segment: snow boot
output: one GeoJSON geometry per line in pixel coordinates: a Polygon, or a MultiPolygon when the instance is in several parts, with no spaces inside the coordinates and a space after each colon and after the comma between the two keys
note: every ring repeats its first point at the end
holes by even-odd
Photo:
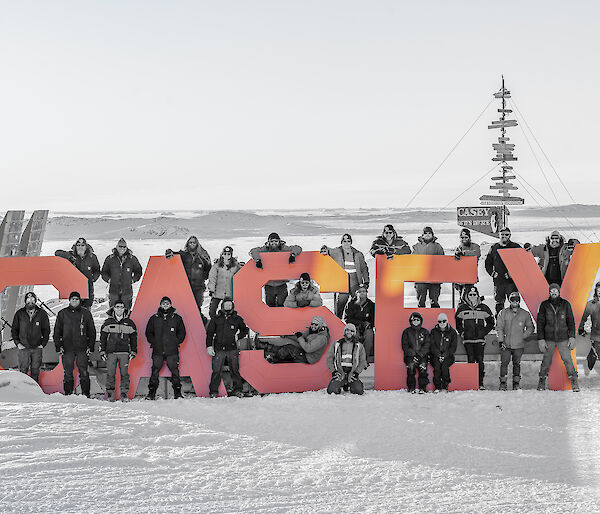
{"type": "Polygon", "coordinates": [[[513,390],[519,390],[521,389],[520,385],[520,381],[521,377],[519,376],[513,376],[513,387],[512,385],[513,390]]]}
{"type": "Polygon", "coordinates": [[[546,377],[540,377],[538,383],[537,389],[538,391],[542,391],[546,389],[546,377]]]}
{"type": "Polygon", "coordinates": [[[115,391],[113,390],[107,390],[107,401],[111,402],[115,402],[115,391]]]}
{"type": "Polygon", "coordinates": [[[482,382],[479,386],[479,390],[486,390],[486,388],[482,382]]]}
{"type": "Polygon", "coordinates": [[[175,387],[173,388],[174,392],[174,398],[177,399],[183,398],[183,396],[181,392],[181,386],[177,387],[175,387]]]}
{"type": "Polygon", "coordinates": [[[570,376],[570,380],[573,393],[574,392],[580,392],[580,389],[578,383],[578,379],[576,375],[571,377],[570,376]]]}
{"type": "Polygon", "coordinates": [[[155,400],[156,398],[156,389],[149,389],[146,398],[148,400],[155,400]]]}
{"type": "Polygon", "coordinates": [[[88,378],[82,378],[80,382],[82,393],[84,395],[88,398],[90,398],[90,392],[91,386],[90,379],[88,378]]]}
{"type": "Polygon", "coordinates": [[[66,395],[70,395],[73,393],[73,389],[74,385],[73,381],[65,381],[64,384],[64,394],[66,395]]]}
{"type": "Polygon", "coordinates": [[[417,394],[425,394],[426,392],[426,390],[424,389],[419,389],[419,393],[417,394]]]}
{"type": "Polygon", "coordinates": [[[502,391],[507,391],[507,377],[505,376],[501,376],[500,379],[500,383],[499,390],[502,391]]]}
{"type": "Polygon", "coordinates": [[[241,391],[235,391],[234,394],[237,398],[244,398],[245,396],[243,392],[241,391]]]}
{"type": "Polygon", "coordinates": [[[217,398],[218,396],[218,392],[210,392],[209,397],[212,398],[217,398]]]}

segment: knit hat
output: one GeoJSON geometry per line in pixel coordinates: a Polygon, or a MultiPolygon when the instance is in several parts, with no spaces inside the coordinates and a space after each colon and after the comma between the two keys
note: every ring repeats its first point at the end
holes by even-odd
{"type": "Polygon", "coordinates": [[[355,334],[357,331],[355,324],[349,323],[345,325],[344,331],[349,330],[354,332],[355,334]]]}
{"type": "Polygon", "coordinates": [[[279,240],[281,239],[279,235],[275,232],[269,233],[268,240],[279,240]]]}
{"type": "Polygon", "coordinates": [[[356,290],[357,291],[361,290],[362,289],[363,289],[368,292],[368,286],[365,284],[359,284],[359,285],[356,290]]]}
{"type": "Polygon", "coordinates": [[[423,319],[422,315],[418,312],[412,312],[409,318],[409,322],[412,326],[413,319],[417,319],[420,320],[421,325],[423,323],[423,319]]]}
{"type": "Polygon", "coordinates": [[[558,230],[555,230],[551,232],[550,237],[554,236],[555,237],[561,237],[561,236],[558,230]]]}
{"type": "Polygon", "coordinates": [[[444,313],[443,312],[439,314],[437,320],[438,322],[443,321],[448,321],[448,316],[444,313]]]}
{"type": "Polygon", "coordinates": [[[471,237],[471,233],[469,229],[467,228],[463,228],[460,233],[460,235],[462,235],[464,234],[470,237],[471,237]]]}
{"type": "Polygon", "coordinates": [[[25,294],[25,302],[29,297],[33,297],[34,301],[37,301],[37,297],[35,293],[32,291],[30,291],[25,294]]]}
{"type": "Polygon", "coordinates": [[[515,292],[510,293],[509,297],[509,301],[513,300],[514,299],[518,301],[520,301],[521,297],[520,298],[520,293],[517,291],[513,291],[515,292]]]}
{"type": "Polygon", "coordinates": [[[423,234],[427,233],[431,233],[433,236],[434,232],[431,226],[425,226],[423,229],[423,234]]]}
{"type": "Polygon", "coordinates": [[[311,277],[310,277],[309,273],[305,272],[300,275],[300,280],[311,281],[311,277]]]}
{"type": "Polygon", "coordinates": [[[553,283],[549,285],[549,292],[553,290],[554,289],[558,290],[559,294],[560,292],[560,285],[556,283],[553,283]]]}
{"type": "Polygon", "coordinates": [[[72,291],[69,296],[69,300],[73,299],[74,298],[79,298],[77,299],[81,300],[81,296],[79,292],[75,291],[72,291]]]}
{"type": "Polygon", "coordinates": [[[127,244],[125,240],[123,239],[125,238],[120,238],[117,243],[117,246],[121,246],[123,245],[127,246],[127,244]]]}
{"type": "Polygon", "coordinates": [[[232,305],[232,311],[235,307],[234,302],[232,298],[227,297],[222,300],[220,305],[221,307],[221,309],[225,310],[224,308],[224,304],[229,301],[232,305]]]}
{"type": "Polygon", "coordinates": [[[500,229],[499,233],[503,233],[504,232],[510,234],[511,234],[511,232],[510,228],[506,227],[504,227],[500,229]]]}
{"type": "Polygon", "coordinates": [[[319,328],[325,327],[327,326],[325,320],[322,316],[314,316],[311,321],[311,324],[318,324],[319,328]]]}
{"type": "Polygon", "coordinates": [[[161,304],[162,302],[166,301],[172,304],[172,303],[171,299],[167,296],[163,296],[160,301],[161,304]]]}
{"type": "Polygon", "coordinates": [[[221,253],[225,253],[227,252],[233,254],[233,248],[230,246],[225,246],[222,251],[221,253]]]}

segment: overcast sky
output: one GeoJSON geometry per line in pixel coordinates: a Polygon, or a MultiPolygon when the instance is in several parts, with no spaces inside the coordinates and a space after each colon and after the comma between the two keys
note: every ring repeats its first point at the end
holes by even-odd
{"type": "MultiPolygon", "coordinates": [[[[195,209],[355,207],[403,207],[486,106],[504,74],[516,102],[545,151],[578,203],[599,203],[600,177],[597,164],[600,70],[599,2],[595,1],[306,1],[90,1],[0,1],[0,163],[3,209],[195,209]]],[[[444,206],[490,168],[495,132],[485,128],[495,115],[492,105],[413,205],[444,206]]],[[[520,160],[514,167],[549,200],[555,203],[519,128],[511,130],[520,160]]],[[[476,204],[491,182],[486,180],[454,204],[476,204]]],[[[547,163],[542,162],[561,203],[570,202],[547,163]]]]}

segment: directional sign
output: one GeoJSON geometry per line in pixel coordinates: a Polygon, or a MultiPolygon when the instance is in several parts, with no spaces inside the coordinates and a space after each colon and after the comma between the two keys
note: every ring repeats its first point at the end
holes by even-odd
{"type": "Polygon", "coordinates": [[[491,207],[478,206],[474,207],[457,207],[457,221],[458,225],[498,238],[498,231],[500,227],[502,218],[502,207],[497,206],[491,207]]]}

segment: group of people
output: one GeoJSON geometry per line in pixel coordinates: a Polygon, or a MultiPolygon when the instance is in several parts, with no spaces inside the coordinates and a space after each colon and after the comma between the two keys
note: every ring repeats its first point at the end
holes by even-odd
{"type": "MultiPolygon", "coordinates": [[[[510,229],[502,228],[499,242],[491,246],[485,260],[485,269],[494,280],[496,317],[484,302],[473,284],[457,284],[461,298],[456,314],[456,330],[451,327],[446,316],[440,313],[437,324],[429,333],[422,325],[422,316],[414,312],[401,340],[407,371],[407,389],[415,392],[417,371],[420,392],[427,386],[427,363],[433,365],[435,390],[447,390],[459,334],[463,340],[469,361],[479,365],[479,386],[483,389],[485,336],[496,327],[501,348],[500,389],[506,389],[508,364],[513,360],[513,389],[519,388],[521,359],[525,340],[534,333],[533,322],[528,312],[520,307],[520,295],[498,252],[502,248],[520,248],[520,244],[512,242],[510,229]],[[508,298],[510,307],[503,308],[508,298]]],[[[95,349],[96,331],[90,310],[94,297],[94,282],[101,277],[109,284],[107,317],[100,330],[100,354],[107,364],[107,394],[109,399],[115,399],[116,368],[120,368],[122,392],[129,389],[128,363],[137,353],[137,328],[129,316],[133,298],[133,284],[142,277],[141,265],[122,237],[101,267],[91,245],[80,237],[69,251],[57,250],[55,254],[72,262],[88,279],[88,298],[83,301],[78,291],[70,294],[69,305],[58,313],[54,330],[54,343],[63,360],[65,394],[72,394],[74,365],[78,368],[83,395],[90,395],[88,356],[95,349]]],[[[233,298],[233,277],[243,264],[235,257],[232,246],[225,246],[214,263],[196,236],[191,236],[180,251],[165,250],[166,258],[179,255],[207,332],[207,352],[212,356],[213,370],[210,385],[211,396],[217,395],[224,365],[228,364],[232,377],[234,394],[241,396],[243,380],[239,373],[239,341],[248,335],[248,327],[235,309],[233,298]],[[207,287],[210,297],[209,320],[201,311],[207,287]]],[[[335,314],[346,322],[344,337],[331,345],[326,359],[333,376],[328,392],[339,392],[342,388],[357,393],[363,389],[358,376],[374,353],[375,303],[367,296],[370,278],[364,254],[353,246],[352,235],[345,233],[338,247],[321,246],[321,253],[330,256],[348,272],[348,293],[336,294],[335,314]]],[[[568,351],[574,344],[574,323],[570,303],[560,297],[560,287],[577,240],[568,240],[554,230],[543,245],[523,247],[539,259],[539,266],[550,284],[550,299],[542,303],[538,317],[538,339],[543,358],[538,389],[543,390],[555,345],[563,359],[574,390],[578,390],[576,373],[568,351]]],[[[181,397],[181,383],[179,375],[179,347],[186,335],[185,323],[166,295],[155,313],[148,321],[145,334],[152,348],[152,365],[148,398],[155,399],[160,369],[166,361],[176,397],[181,397]]],[[[47,314],[38,306],[36,294],[28,292],[24,307],[16,312],[12,327],[13,338],[19,349],[19,368],[39,381],[42,348],[49,340],[50,326],[47,314]]],[[[273,363],[288,362],[316,363],[329,343],[329,330],[323,318],[315,315],[310,325],[293,334],[266,341],[256,337],[254,347],[264,348],[266,359],[273,363]]],[[[290,291],[285,280],[270,281],[265,286],[265,303],[272,307],[319,307],[323,302],[318,288],[308,273],[302,273],[290,291]]],[[[410,254],[445,255],[430,226],[426,226],[413,248],[388,224],[370,246],[370,254],[388,256],[410,254]]],[[[299,245],[288,245],[273,231],[263,246],[253,248],[249,253],[257,268],[262,268],[261,253],[288,252],[291,264],[303,250],[299,245]]],[[[597,357],[600,350],[600,304],[597,287],[594,299],[588,304],[579,332],[588,316],[592,319],[592,349],[597,357]]],[[[463,228],[453,257],[474,256],[479,260],[482,252],[467,228],[463,228]]],[[[418,307],[424,307],[428,296],[432,307],[439,307],[441,284],[417,283],[418,307]]]]}

